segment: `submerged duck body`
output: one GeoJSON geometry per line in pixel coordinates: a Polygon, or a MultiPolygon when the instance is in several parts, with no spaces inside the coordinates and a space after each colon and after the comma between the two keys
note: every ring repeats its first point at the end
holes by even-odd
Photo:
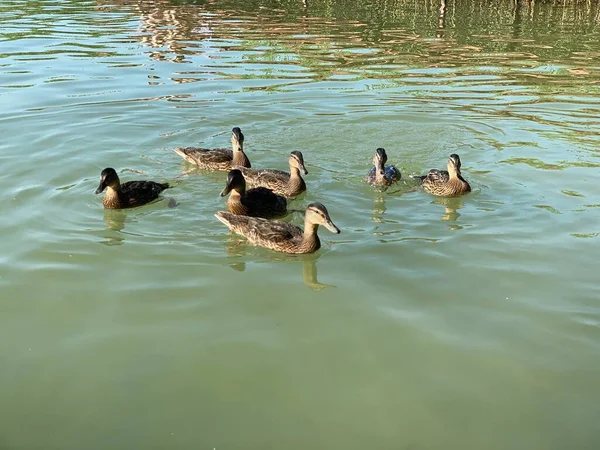
{"type": "Polygon", "coordinates": [[[106,168],[101,173],[101,181],[95,193],[99,194],[106,190],[106,193],[103,199],[103,206],[107,209],[119,209],[130,208],[144,205],[158,198],[161,192],[170,187],[168,183],[159,183],[152,181],[130,181],[121,184],[118,176],[116,172],[113,168],[106,168]]]}
{"type": "Polygon", "coordinates": [[[173,150],[190,163],[195,165],[202,169],[222,171],[228,171],[235,167],[246,167],[250,169],[251,165],[249,160],[243,149],[244,136],[239,127],[234,127],[232,131],[231,141],[232,145],[232,149],[220,148],[211,149],[192,147],[178,147],[173,150]]]}
{"type": "Polygon", "coordinates": [[[228,174],[227,183],[220,195],[223,196],[229,195],[227,202],[228,210],[233,214],[255,217],[270,218],[282,216],[287,214],[287,201],[285,197],[276,194],[268,188],[260,187],[246,190],[246,183],[244,177],[239,169],[233,169],[228,174]]]}
{"type": "Polygon", "coordinates": [[[447,197],[462,195],[471,191],[470,184],[462,177],[461,170],[461,163],[459,155],[455,154],[451,154],[447,165],[448,171],[443,170],[431,169],[426,175],[415,177],[416,179],[420,180],[424,190],[433,195],[447,197]]]}
{"type": "Polygon", "coordinates": [[[274,193],[288,197],[295,197],[306,190],[306,184],[301,175],[301,173],[305,175],[309,173],[305,167],[302,152],[295,151],[290,153],[289,162],[290,172],[280,171],[282,170],[262,169],[239,168],[243,175],[249,187],[265,187],[272,190],[274,193]]]}
{"type": "Polygon", "coordinates": [[[297,254],[313,253],[319,249],[321,245],[317,232],[319,225],[323,225],[333,233],[339,234],[340,230],[331,220],[325,206],[319,203],[312,203],[306,208],[304,230],[293,224],[280,221],[271,221],[261,218],[242,216],[220,211],[214,215],[232,231],[246,237],[251,244],[267,248],[284,253],[297,254]]]}
{"type": "Polygon", "coordinates": [[[366,182],[373,185],[388,186],[400,180],[401,174],[399,170],[393,165],[386,165],[387,159],[387,155],[385,149],[381,148],[378,148],[375,153],[373,160],[374,167],[369,171],[366,177],[366,182]]]}

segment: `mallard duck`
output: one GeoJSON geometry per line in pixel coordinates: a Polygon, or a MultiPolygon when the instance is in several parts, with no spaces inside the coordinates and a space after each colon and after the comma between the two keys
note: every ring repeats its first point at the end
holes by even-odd
{"type": "Polygon", "coordinates": [[[94,194],[99,194],[106,189],[108,189],[103,199],[103,207],[109,209],[120,209],[140,206],[148,203],[156,199],[163,190],[169,188],[169,183],[159,183],[152,181],[129,181],[122,184],[116,172],[113,168],[106,168],[101,173],[101,181],[94,194]]]}
{"type": "Polygon", "coordinates": [[[385,149],[379,147],[374,154],[373,161],[374,166],[367,175],[366,180],[368,184],[380,185],[387,186],[398,181],[402,177],[400,172],[394,165],[384,165],[387,161],[387,155],[385,149]]]}
{"type": "Polygon", "coordinates": [[[460,157],[456,154],[451,154],[447,164],[448,171],[433,169],[430,170],[427,175],[414,177],[420,180],[425,191],[433,195],[448,197],[457,196],[471,191],[470,184],[461,176],[461,164],[460,157]]]}
{"type": "Polygon", "coordinates": [[[332,232],[337,234],[341,231],[331,220],[327,209],[320,203],[310,203],[306,209],[304,230],[293,224],[281,221],[271,221],[261,218],[257,218],[236,215],[222,211],[218,212],[214,215],[232,231],[246,237],[251,244],[264,247],[281,252],[295,254],[312,253],[320,248],[320,240],[317,234],[318,226],[322,225],[332,232]]]}
{"type": "Polygon", "coordinates": [[[231,137],[232,149],[220,148],[213,149],[190,147],[178,147],[173,150],[187,161],[203,169],[223,171],[227,171],[237,166],[251,168],[250,162],[243,150],[244,135],[238,127],[233,128],[231,137]]]}
{"type": "Polygon", "coordinates": [[[302,152],[295,151],[290,153],[289,161],[290,173],[281,170],[263,169],[239,168],[243,175],[249,187],[265,187],[270,189],[277,194],[289,197],[294,197],[306,190],[306,185],[301,175],[301,171],[304,175],[309,174],[305,167],[302,152]]]}
{"type": "Polygon", "coordinates": [[[233,169],[228,174],[226,187],[223,190],[220,195],[225,196],[231,192],[227,202],[228,209],[232,214],[268,218],[281,216],[287,214],[287,200],[283,197],[264,187],[259,187],[246,190],[246,183],[241,171],[237,169],[233,169]]]}

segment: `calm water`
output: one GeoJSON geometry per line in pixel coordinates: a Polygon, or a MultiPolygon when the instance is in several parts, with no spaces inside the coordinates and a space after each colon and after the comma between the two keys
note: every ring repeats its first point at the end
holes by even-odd
{"type": "Polygon", "coordinates": [[[0,250],[0,450],[10,449],[524,449],[597,449],[600,445],[600,288],[597,277],[600,252],[600,6],[595,2],[538,1],[514,6],[513,1],[329,1],[3,0],[0,5],[0,197],[3,206],[0,250]],[[289,151],[302,150],[308,167],[308,192],[291,205],[299,210],[312,201],[324,202],[343,234],[320,233],[325,248],[313,256],[289,257],[247,245],[212,217],[222,206],[223,175],[193,171],[171,150],[178,145],[229,146],[230,129],[238,125],[245,132],[247,153],[255,167],[286,168],[289,151]],[[437,200],[405,181],[383,195],[362,183],[375,149],[381,146],[406,176],[444,165],[450,153],[459,153],[474,192],[459,199],[437,200]],[[148,178],[177,184],[167,195],[179,204],[171,209],[165,200],[128,212],[105,212],[94,193],[102,168],[113,165],[125,180],[148,178]]]}

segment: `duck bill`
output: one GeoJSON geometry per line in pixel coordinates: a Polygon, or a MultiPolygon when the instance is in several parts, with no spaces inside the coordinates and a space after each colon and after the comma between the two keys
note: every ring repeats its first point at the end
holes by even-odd
{"type": "Polygon", "coordinates": [[[309,173],[305,167],[304,164],[301,164],[300,167],[300,169],[304,175],[307,175],[309,173]]]}
{"type": "Polygon", "coordinates": [[[324,226],[330,231],[335,234],[339,234],[340,232],[339,228],[330,220],[328,220],[328,221],[324,223],[324,226]]]}
{"type": "Polygon", "coordinates": [[[232,188],[230,184],[229,184],[221,191],[220,196],[223,197],[227,195],[231,192],[232,188]]]}
{"type": "Polygon", "coordinates": [[[105,189],[106,187],[106,183],[105,185],[104,181],[101,181],[98,187],[95,191],[95,194],[99,194],[102,193],[105,189]]]}

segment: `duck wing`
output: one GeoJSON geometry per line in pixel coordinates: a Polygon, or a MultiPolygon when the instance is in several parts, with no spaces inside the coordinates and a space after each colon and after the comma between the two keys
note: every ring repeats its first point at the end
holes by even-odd
{"type": "Polygon", "coordinates": [[[399,170],[395,166],[391,165],[386,165],[385,168],[385,175],[386,179],[390,182],[394,182],[398,181],[401,177],[401,174],[399,170]]]}
{"type": "Polygon", "coordinates": [[[271,182],[275,180],[283,180],[287,182],[290,178],[290,174],[284,171],[271,169],[259,169],[243,168],[239,168],[245,178],[247,182],[259,182],[267,183],[271,182]]]}
{"type": "Polygon", "coordinates": [[[253,222],[247,236],[252,240],[258,242],[269,242],[275,244],[281,244],[302,238],[303,231],[300,228],[293,224],[281,221],[272,221],[265,219],[257,219],[253,222]]]}
{"type": "Polygon", "coordinates": [[[121,184],[120,195],[122,199],[127,204],[131,206],[141,205],[149,202],[157,198],[161,192],[169,187],[169,183],[159,183],[152,181],[130,181],[121,184]]]}
{"type": "Polygon", "coordinates": [[[370,184],[374,184],[375,183],[376,175],[376,168],[374,167],[372,167],[367,174],[365,178],[365,181],[370,184]]]}
{"type": "Polygon", "coordinates": [[[257,187],[246,191],[242,201],[248,208],[250,215],[267,218],[284,215],[287,211],[287,201],[285,197],[276,194],[270,189],[263,187],[257,187]]]}
{"type": "Polygon", "coordinates": [[[427,181],[433,183],[447,183],[450,179],[448,171],[443,170],[431,169],[428,173],[424,178],[423,181],[427,181]]]}
{"type": "Polygon", "coordinates": [[[231,149],[223,148],[216,148],[212,149],[192,147],[179,147],[174,149],[174,151],[190,163],[197,164],[201,164],[214,165],[227,163],[233,161],[233,152],[231,149]]]}
{"type": "Polygon", "coordinates": [[[242,235],[249,239],[252,243],[256,243],[260,245],[270,247],[285,243],[302,238],[303,231],[298,227],[290,223],[279,221],[273,221],[257,217],[242,216],[223,211],[219,211],[214,215],[232,231],[242,235]]]}

